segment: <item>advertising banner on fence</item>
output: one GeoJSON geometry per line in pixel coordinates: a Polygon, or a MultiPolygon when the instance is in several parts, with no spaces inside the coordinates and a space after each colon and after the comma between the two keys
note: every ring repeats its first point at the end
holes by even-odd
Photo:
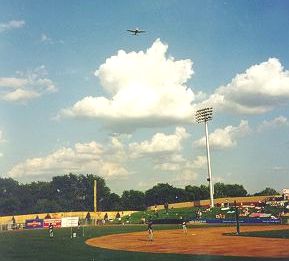
{"type": "Polygon", "coordinates": [[[43,219],[28,219],[26,220],[25,221],[25,228],[28,229],[32,229],[43,228],[43,219]]]}
{"type": "Polygon", "coordinates": [[[60,228],[61,226],[61,219],[44,219],[43,226],[44,228],[48,228],[50,223],[52,224],[54,228],[60,228]]]}
{"type": "Polygon", "coordinates": [[[79,223],[79,217],[65,217],[67,218],[62,218],[61,221],[61,226],[64,227],[77,227],[79,223]]]}
{"type": "MultiPolygon", "coordinates": [[[[281,219],[277,219],[263,218],[242,218],[244,219],[239,219],[239,223],[254,224],[258,223],[269,224],[279,224],[281,223],[281,219]]],[[[216,223],[231,224],[236,223],[236,220],[234,219],[206,219],[206,223],[216,223]]]]}

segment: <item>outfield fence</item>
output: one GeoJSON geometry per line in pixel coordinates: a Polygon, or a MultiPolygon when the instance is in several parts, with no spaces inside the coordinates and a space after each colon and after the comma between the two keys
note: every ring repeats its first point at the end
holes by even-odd
{"type": "Polygon", "coordinates": [[[26,220],[29,220],[37,222],[37,220],[47,220],[52,219],[56,220],[58,219],[78,217],[80,221],[81,225],[93,225],[104,224],[103,220],[114,220],[121,217],[129,215],[137,211],[119,211],[97,212],[83,211],[81,212],[64,212],[50,213],[30,214],[24,215],[4,216],[0,217],[0,231],[7,230],[21,229],[25,227],[26,220]],[[89,219],[88,217],[89,214],[89,219]]]}

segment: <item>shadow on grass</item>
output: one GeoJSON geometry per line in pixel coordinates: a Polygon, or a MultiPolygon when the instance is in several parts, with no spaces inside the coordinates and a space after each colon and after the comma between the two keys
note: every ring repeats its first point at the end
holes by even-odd
{"type": "Polygon", "coordinates": [[[231,236],[237,236],[254,237],[272,238],[289,239],[289,230],[272,230],[270,231],[260,231],[246,232],[242,232],[238,235],[237,233],[225,233],[222,235],[231,236]]]}

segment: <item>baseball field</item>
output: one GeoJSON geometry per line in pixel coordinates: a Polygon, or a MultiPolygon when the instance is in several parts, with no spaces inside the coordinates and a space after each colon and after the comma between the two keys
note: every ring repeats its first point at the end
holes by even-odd
{"type": "Polygon", "coordinates": [[[187,233],[184,233],[180,227],[175,225],[170,225],[154,226],[154,241],[148,241],[147,235],[146,226],[142,225],[119,225],[117,226],[108,226],[86,227],[73,231],[69,228],[63,229],[55,229],[54,234],[54,238],[49,238],[47,230],[28,230],[8,231],[0,233],[0,260],[7,261],[43,261],[74,261],[119,260],[140,261],[144,260],[173,261],[186,260],[203,261],[207,260],[214,261],[228,260],[232,261],[275,260],[289,260],[289,225],[261,226],[241,226],[241,236],[235,235],[235,227],[211,227],[199,226],[189,227],[187,233]],[[76,232],[76,237],[71,239],[72,232],[76,232]]]}

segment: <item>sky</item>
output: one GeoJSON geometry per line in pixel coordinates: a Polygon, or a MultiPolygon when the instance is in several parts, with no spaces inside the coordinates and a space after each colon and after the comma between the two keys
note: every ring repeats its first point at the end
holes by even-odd
{"type": "Polygon", "coordinates": [[[213,118],[208,124],[211,155],[212,181],[228,184],[241,184],[252,194],[270,186],[278,191],[289,186],[289,54],[288,50],[289,42],[289,3],[285,1],[250,0],[234,1],[145,0],[135,1],[25,0],[0,0],[0,176],[13,178],[21,183],[36,181],[49,181],[53,176],[69,174],[94,174],[103,177],[113,192],[120,194],[125,190],[133,189],[143,191],[159,183],[168,183],[177,187],[207,184],[207,167],[204,124],[197,124],[195,118],[196,110],[207,107],[213,107],[213,118]],[[134,36],[126,30],[140,28],[147,32],[134,36]]]}

